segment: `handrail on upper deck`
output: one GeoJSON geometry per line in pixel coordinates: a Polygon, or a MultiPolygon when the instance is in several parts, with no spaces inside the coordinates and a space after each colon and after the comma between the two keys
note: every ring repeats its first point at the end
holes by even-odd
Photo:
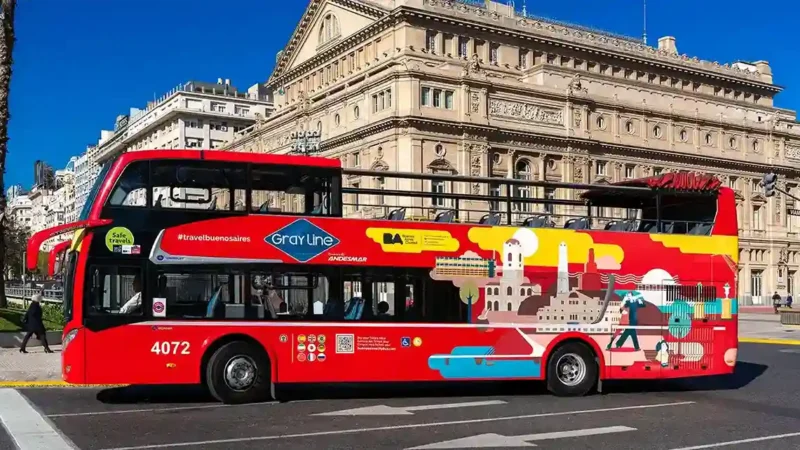
{"type": "Polygon", "coordinates": [[[531,180],[523,180],[501,177],[486,177],[455,175],[386,171],[381,171],[358,169],[342,169],[343,175],[380,177],[387,178],[398,178],[420,180],[428,180],[475,183],[500,184],[519,186],[544,187],[579,190],[606,189],[611,191],[630,192],[652,192],[653,188],[642,186],[631,186],[611,184],[605,185],[582,183],[558,182],[531,180]]]}

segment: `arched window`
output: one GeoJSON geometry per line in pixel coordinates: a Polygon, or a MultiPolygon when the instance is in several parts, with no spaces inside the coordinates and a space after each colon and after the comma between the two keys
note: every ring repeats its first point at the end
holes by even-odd
{"type": "Polygon", "coordinates": [[[499,311],[499,303],[500,302],[496,301],[494,303],[494,309],[495,311],[499,311]]]}
{"type": "Polygon", "coordinates": [[[513,290],[511,286],[510,285],[507,289],[507,295],[511,296],[512,294],[513,296],[513,290]]]}
{"type": "Polygon", "coordinates": [[[507,310],[510,311],[512,311],[512,303],[510,302],[508,302],[507,306],[507,310]]]}
{"type": "MultiPolygon", "coordinates": [[[[515,178],[519,180],[530,181],[533,179],[533,175],[530,163],[526,160],[521,160],[516,163],[515,170],[515,178]]],[[[515,190],[515,196],[522,198],[531,198],[531,194],[530,187],[526,186],[517,186],[515,190]]],[[[532,204],[520,202],[516,206],[516,210],[523,212],[530,212],[532,204]]]]}
{"type": "Polygon", "coordinates": [[[499,295],[499,289],[500,288],[496,287],[494,289],[494,295],[499,295]]]}
{"type": "Polygon", "coordinates": [[[520,290],[520,296],[524,296],[525,295],[525,291],[522,287],[520,290]]]}
{"type": "Polygon", "coordinates": [[[528,288],[527,291],[528,296],[531,296],[532,294],[532,289],[530,288],[528,288]]]}
{"type": "Polygon", "coordinates": [[[509,263],[513,262],[513,257],[512,253],[509,252],[507,256],[507,263],[509,263]]]}
{"type": "Polygon", "coordinates": [[[338,19],[332,14],[327,14],[324,18],[320,26],[319,37],[319,43],[320,45],[328,42],[340,36],[340,31],[338,19]]]}

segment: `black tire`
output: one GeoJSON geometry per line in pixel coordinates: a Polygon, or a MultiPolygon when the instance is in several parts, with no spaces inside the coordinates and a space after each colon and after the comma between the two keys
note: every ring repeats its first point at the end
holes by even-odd
{"type": "Polygon", "coordinates": [[[554,350],[548,361],[546,371],[546,378],[548,390],[556,396],[567,397],[585,396],[592,390],[598,380],[598,368],[595,356],[592,351],[587,345],[577,342],[567,342],[554,350]],[[569,362],[574,363],[573,380],[566,380],[559,377],[560,366],[569,362]]]}
{"type": "Polygon", "coordinates": [[[205,369],[206,383],[212,396],[225,404],[232,404],[255,403],[270,400],[271,394],[271,377],[269,360],[262,349],[250,343],[243,341],[234,341],[224,345],[215,351],[210,358],[205,369]],[[244,367],[253,366],[255,369],[251,381],[243,383],[238,389],[226,380],[226,369],[234,360],[244,367]]]}

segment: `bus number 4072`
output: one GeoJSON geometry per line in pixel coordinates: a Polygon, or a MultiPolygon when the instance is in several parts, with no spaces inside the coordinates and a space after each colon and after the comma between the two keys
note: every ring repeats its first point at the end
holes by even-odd
{"type": "Polygon", "coordinates": [[[183,341],[174,341],[170,342],[164,341],[166,342],[155,342],[151,348],[151,352],[160,355],[175,355],[179,354],[184,355],[190,355],[190,346],[189,342],[183,341]]]}

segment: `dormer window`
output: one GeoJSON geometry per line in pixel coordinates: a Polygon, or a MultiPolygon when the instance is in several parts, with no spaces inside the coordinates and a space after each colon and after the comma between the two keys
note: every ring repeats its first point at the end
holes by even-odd
{"type": "Polygon", "coordinates": [[[319,37],[319,45],[327,43],[339,37],[341,33],[338,20],[333,14],[327,14],[324,18],[320,26],[319,37]]]}

